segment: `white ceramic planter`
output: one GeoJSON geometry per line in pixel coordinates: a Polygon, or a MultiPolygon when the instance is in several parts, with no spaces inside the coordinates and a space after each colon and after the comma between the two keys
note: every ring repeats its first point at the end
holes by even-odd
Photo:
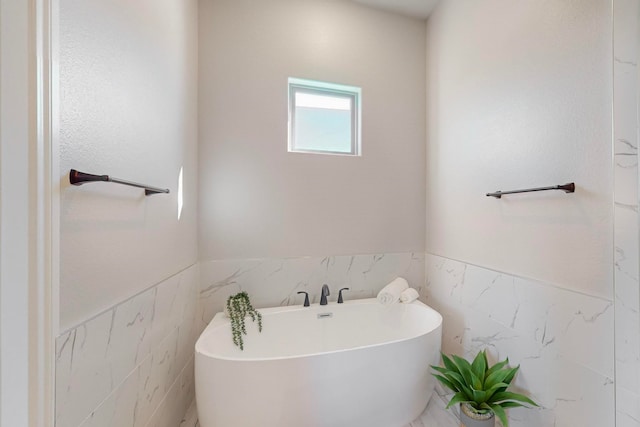
{"type": "Polygon", "coordinates": [[[460,415],[461,427],[495,427],[495,416],[493,413],[487,414],[477,414],[470,405],[461,402],[460,407],[460,415]]]}

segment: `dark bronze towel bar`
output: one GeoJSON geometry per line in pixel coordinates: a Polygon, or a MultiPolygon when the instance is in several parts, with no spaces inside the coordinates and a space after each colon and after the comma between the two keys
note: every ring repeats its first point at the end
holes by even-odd
{"type": "Polygon", "coordinates": [[[568,183],[566,184],[547,187],[543,187],[527,189],[520,190],[506,191],[499,191],[491,193],[487,193],[486,196],[489,196],[497,198],[501,198],[503,196],[501,195],[512,194],[530,192],[544,191],[551,190],[562,190],[568,193],[575,193],[575,183],[568,183]]]}
{"type": "Polygon", "coordinates": [[[72,185],[80,185],[92,182],[110,182],[141,188],[145,190],[145,195],[147,196],[160,193],[170,193],[169,189],[163,189],[146,185],[136,183],[112,177],[108,175],[95,175],[86,173],[71,169],[69,175],[69,180],[72,185]]]}

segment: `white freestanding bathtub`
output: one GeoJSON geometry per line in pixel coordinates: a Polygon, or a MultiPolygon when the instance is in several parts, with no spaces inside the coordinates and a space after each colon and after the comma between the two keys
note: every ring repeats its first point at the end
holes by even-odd
{"type": "Polygon", "coordinates": [[[408,304],[381,305],[374,298],[336,304],[269,308],[259,310],[263,315],[263,332],[259,333],[256,325],[248,319],[243,352],[232,343],[229,319],[219,312],[198,339],[195,349],[195,374],[197,410],[201,427],[401,427],[417,418],[426,407],[435,386],[435,380],[430,373],[429,364],[439,364],[442,317],[433,309],[418,301],[408,304]]]}

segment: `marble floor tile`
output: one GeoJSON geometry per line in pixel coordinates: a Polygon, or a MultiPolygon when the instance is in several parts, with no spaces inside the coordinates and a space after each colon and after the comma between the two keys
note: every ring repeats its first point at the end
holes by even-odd
{"type": "MultiPolygon", "coordinates": [[[[419,418],[404,427],[459,427],[458,419],[449,411],[445,409],[446,403],[435,393],[425,411],[421,414],[419,418]]],[[[196,410],[195,400],[190,406],[178,427],[199,427],[196,410]]]]}
{"type": "Polygon", "coordinates": [[[445,409],[446,404],[438,395],[434,395],[430,401],[427,407],[420,417],[405,427],[458,427],[459,423],[457,419],[450,411],[445,409]]]}

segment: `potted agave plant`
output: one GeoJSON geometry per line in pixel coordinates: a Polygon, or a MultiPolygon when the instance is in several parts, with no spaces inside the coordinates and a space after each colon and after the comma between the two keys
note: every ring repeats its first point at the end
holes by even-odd
{"type": "Polygon", "coordinates": [[[226,313],[230,320],[232,332],[233,343],[242,350],[244,349],[243,336],[247,334],[245,323],[245,319],[248,315],[255,323],[257,320],[259,332],[262,332],[262,315],[258,311],[254,309],[246,292],[241,292],[231,296],[227,299],[226,306],[226,313]]]}
{"type": "Polygon", "coordinates": [[[456,355],[448,357],[442,353],[444,367],[430,366],[439,374],[433,374],[445,387],[455,392],[447,407],[460,403],[460,419],[463,427],[495,427],[495,416],[499,418],[504,427],[509,427],[508,420],[505,412],[506,408],[525,406],[538,406],[534,401],[524,395],[506,391],[520,367],[508,368],[508,358],[491,366],[487,363],[486,351],[482,350],[477,355],[472,363],[456,355]]]}

